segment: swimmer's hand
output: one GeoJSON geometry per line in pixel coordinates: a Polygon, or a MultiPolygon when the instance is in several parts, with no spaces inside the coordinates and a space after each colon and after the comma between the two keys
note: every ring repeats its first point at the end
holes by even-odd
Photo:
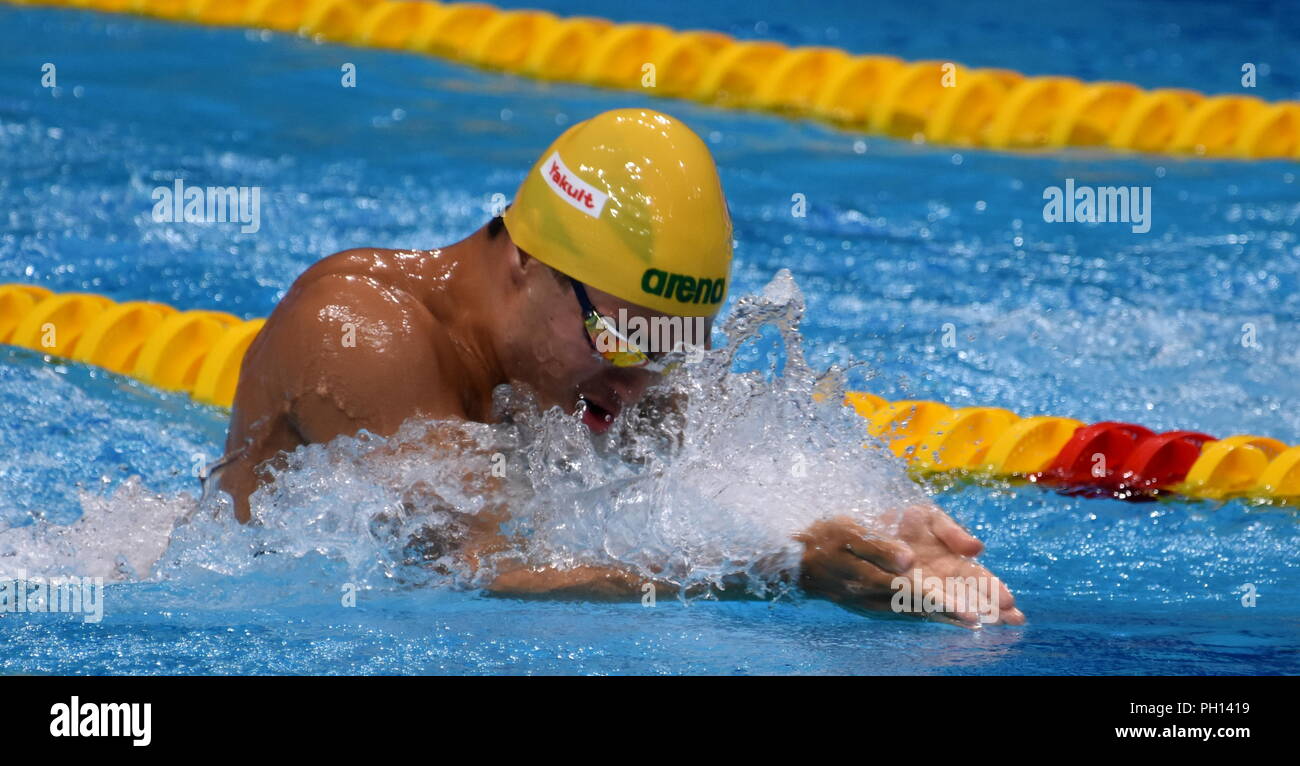
{"type": "MultiPolygon", "coordinates": [[[[971,558],[982,552],[984,546],[941,510],[932,506],[914,506],[901,511],[896,532],[884,537],[846,516],[817,522],[795,538],[805,545],[799,582],[808,593],[856,610],[894,611],[895,596],[904,588],[895,586],[895,578],[906,578],[909,587],[915,585],[918,569],[922,584],[928,578],[976,578],[982,593],[997,595],[981,609],[978,599],[952,599],[951,592],[931,599],[942,606],[937,612],[918,614],[972,628],[990,624],[1023,625],[1026,618],[1015,606],[1014,597],[1000,580],[971,558]]],[[[915,605],[923,601],[923,593],[914,598],[899,598],[904,613],[916,614],[915,605]]]]}

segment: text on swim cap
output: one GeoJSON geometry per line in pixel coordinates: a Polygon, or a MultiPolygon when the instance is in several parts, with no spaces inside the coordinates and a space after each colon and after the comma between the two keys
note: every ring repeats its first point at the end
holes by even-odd
{"type": "Polygon", "coordinates": [[[608,198],[607,194],[586,183],[568,169],[556,151],[540,166],[539,170],[548,186],[567,202],[580,211],[595,218],[599,217],[608,198]]]}
{"type": "Polygon", "coordinates": [[[686,303],[716,304],[721,302],[725,293],[725,278],[711,279],[693,277],[655,269],[647,269],[642,277],[641,288],[647,293],[686,303]]]}

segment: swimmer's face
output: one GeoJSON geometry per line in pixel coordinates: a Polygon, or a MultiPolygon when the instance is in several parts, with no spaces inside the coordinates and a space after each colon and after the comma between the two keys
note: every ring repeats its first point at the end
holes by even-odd
{"type": "MultiPolygon", "coordinates": [[[[528,361],[515,367],[512,377],[532,387],[544,409],[555,405],[568,412],[578,413],[593,432],[604,433],[623,409],[637,401],[661,376],[646,369],[617,367],[595,353],[588,336],[581,307],[567,278],[533,260],[523,296],[523,310],[517,318],[523,325],[521,349],[516,355],[528,361]]],[[[586,293],[599,313],[629,327],[641,326],[646,337],[654,339],[647,349],[653,358],[661,358],[659,344],[666,336],[669,349],[679,341],[688,348],[702,337],[706,343],[712,329],[712,319],[675,318],[634,304],[586,285],[586,293]],[[667,328],[665,337],[650,333],[648,328],[667,328]],[[699,322],[688,329],[687,324],[699,322]]]]}

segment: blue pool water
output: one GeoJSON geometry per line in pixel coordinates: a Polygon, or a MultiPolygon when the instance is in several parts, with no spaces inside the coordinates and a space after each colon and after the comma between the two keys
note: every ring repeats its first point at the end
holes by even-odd
{"type": "MultiPolygon", "coordinates": [[[[433,59],[313,43],[291,37],[69,11],[0,7],[0,280],[265,317],[299,272],[321,256],[356,245],[426,248],[458,239],[484,222],[494,194],[509,196],[536,155],[564,126],[607,108],[648,103],[683,118],[711,144],[730,200],[738,244],[732,301],[789,268],[807,300],[803,347],[814,368],[857,362],[848,382],[892,398],[916,397],[1216,434],[1257,433],[1300,444],[1300,165],[1076,153],[1038,156],[944,149],[847,134],[818,124],[482,72],[433,59]],[[1144,235],[1119,225],[1045,224],[1042,191],[1068,177],[1082,184],[1152,186],[1153,227],[1144,235]],[[262,187],[261,232],[245,236],[236,226],[154,223],[150,191],[179,177],[197,185],[262,187]],[[58,90],[39,87],[44,62],[57,65],[58,90]],[[340,66],[355,63],[359,87],[340,88],[340,66]],[[805,195],[807,217],[791,217],[792,195],[805,195]],[[1242,346],[1243,326],[1254,326],[1259,347],[1242,346]],[[958,334],[956,349],[940,343],[947,323],[958,334]]],[[[462,589],[370,582],[355,608],[341,608],[338,586],[366,568],[346,542],[282,532],[294,556],[256,556],[246,531],[201,526],[216,542],[166,540],[173,519],[197,489],[191,466],[221,453],[226,414],[106,373],[0,346],[0,560],[38,572],[111,572],[103,622],[90,625],[64,615],[0,615],[0,673],[658,673],[1187,674],[1300,672],[1300,531],[1294,511],[1232,504],[1136,504],[1065,497],[1030,487],[955,486],[935,498],[987,543],[986,564],[1006,579],[1031,622],[1024,628],[968,632],[940,625],[871,619],[803,599],[615,605],[490,599],[462,589]],[[1252,584],[1258,604],[1242,606],[1241,590],[1252,584]]],[[[1230,92],[1239,85],[1241,62],[1261,63],[1258,95],[1275,100],[1300,95],[1300,20],[1280,3],[1014,4],[998,19],[955,1],[919,16],[912,6],[864,14],[852,3],[798,6],[764,0],[736,9],[701,3],[567,3],[564,11],[720,29],[733,34],[983,65],[1230,92]]],[[[741,364],[780,350],[771,338],[741,364]]]]}

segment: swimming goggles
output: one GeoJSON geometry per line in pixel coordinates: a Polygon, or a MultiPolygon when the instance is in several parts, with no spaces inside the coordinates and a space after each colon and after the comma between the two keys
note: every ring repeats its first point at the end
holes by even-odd
{"type": "Polygon", "coordinates": [[[583,313],[583,321],[589,344],[597,355],[616,367],[642,369],[654,373],[665,374],[678,366],[679,362],[662,363],[651,359],[648,353],[640,349],[617,330],[614,320],[600,314],[594,306],[581,283],[570,276],[570,281],[583,313]]]}

